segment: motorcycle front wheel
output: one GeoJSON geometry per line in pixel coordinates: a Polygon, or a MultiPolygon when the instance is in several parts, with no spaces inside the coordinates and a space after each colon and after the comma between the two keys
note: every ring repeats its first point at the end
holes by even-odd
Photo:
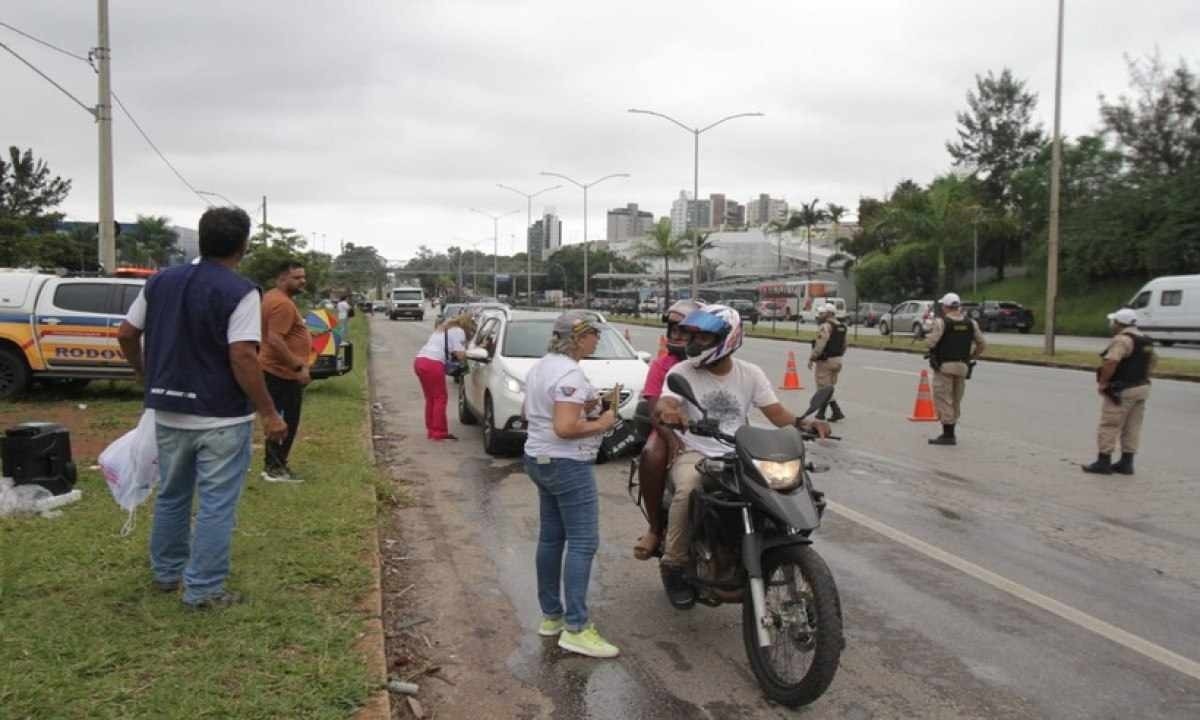
{"type": "Polygon", "coordinates": [[[815,701],[828,689],[836,673],[844,643],[840,600],[831,572],[820,556],[810,546],[792,545],[772,550],[765,554],[763,563],[767,629],[772,642],[768,647],[759,646],[754,608],[748,593],[743,606],[743,637],[751,669],[767,697],[777,703],[791,707],[806,705],[815,701]]]}

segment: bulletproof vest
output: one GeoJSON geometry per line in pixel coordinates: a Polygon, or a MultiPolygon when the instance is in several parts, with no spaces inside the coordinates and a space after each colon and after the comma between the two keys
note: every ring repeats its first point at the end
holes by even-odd
{"type": "Polygon", "coordinates": [[[846,326],[836,322],[829,322],[831,333],[823,351],[821,359],[841,357],[845,354],[847,329],[846,326]]]}
{"type": "Polygon", "coordinates": [[[954,319],[947,317],[943,319],[944,331],[936,347],[937,358],[942,362],[967,362],[970,358],[971,348],[974,337],[974,329],[971,319],[954,319]]]}
{"type": "Polygon", "coordinates": [[[1153,353],[1152,348],[1152,340],[1146,336],[1124,333],[1134,341],[1134,350],[1130,355],[1120,361],[1111,379],[1112,381],[1132,386],[1146,383],[1149,378],[1150,364],[1153,353]]]}

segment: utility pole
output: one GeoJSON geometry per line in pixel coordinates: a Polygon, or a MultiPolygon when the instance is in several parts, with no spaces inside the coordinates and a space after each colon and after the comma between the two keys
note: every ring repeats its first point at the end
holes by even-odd
{"type": "Polygon", "coordinates": [[[267,196],[263,194],[262,201],[262,231],[265,237],[267,229],[267,196]]]}
{"type": "MultiPolygon", "coordinates": [[[[532,193],[528,193],[506,185],[498,184],[498,187],[517,193],[527,199],[527,223],[526,227],[527,263],[527,302],[531,305],[533,304],[532,285],[532,249],[529,242],[529,235],[532,224],[532,199],[540,194],[561,188],[561,184],[532,193]]],[[[516,296],[516,284],[514,279],[513,284],[513,295],[516,296]]]]}
{"type": "Polygon", "coordinates": [[[557,177],[573,184],[582,189],[583,193],[583,245],[584,249],[583,278],[583,299],[585,308],[590,308],[589,261],[589,252],[590,242],[588,236],[588,189],[592,186],[611,178],[628,178],[630,174],[624,173],[609,174],[590,183],[582,183],[566,175],[558,173],[542,171],[540,175],[557,177]]]}
{"type": "Polygon", "coordinates": [[[1061,138],[1060,133],[1062,78],[1062,63],[1064,8],[1064,0],[1058,0],[1058,11],[1054,116],[1050,197],[1050,210],[1048,238],[1046,300],[1045,319],[1044,352],[1048,355],[1055,355],[1056,300],[1058,280],[1059,227],[1060,183],[1061,175],[1061,138]]]}
{"type": "Polygon", "coordinates": [[[112,110],[111,93],[108,0],[98,0],[98,44],[93,54],[97,58],[98,83],[98,95],[96,114],[99,136],[99,218],[98,225],[99,247],[99,261],[105,273],[112,274],[116,268],[115,219],[113,181],[112,110]]]}

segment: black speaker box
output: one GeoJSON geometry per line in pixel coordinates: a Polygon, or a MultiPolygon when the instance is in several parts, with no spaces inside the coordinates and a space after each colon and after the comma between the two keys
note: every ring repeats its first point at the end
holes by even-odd
{"type": "Polygon", "coordinates": [[[9,428],[5,433],[0,451],[4,476],[12,478],[15,485],[30,484],[42,485],[56,495],[68,493],[76,483],[76,469],[72,459],[68,429],[56,424],[31,422],[9,428]]]}

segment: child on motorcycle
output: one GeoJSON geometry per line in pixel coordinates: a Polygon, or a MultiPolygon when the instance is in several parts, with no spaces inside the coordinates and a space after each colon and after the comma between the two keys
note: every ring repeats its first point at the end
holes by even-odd
{"type": "MultiPolygon", "coordinates": [[[[823,421],[800,420],[780,403],[764,372],[757,365],[732,357],[743,341],[740,315],[725,305],[709,305],[693,311],[677,326],[684,339],[686,359],[673,367],[667,375],[681,374],[690,383],[699,401],[707,410],[709,419],[717,421],[722,432],[732,434],[749,422],[749,410],[755,406],[777,427],[794,426],[823,438],[829,436],[829,426],[823,421]]],[[[660,567],[668,597],[673,606],[680,609],[691,608],[695,601],[694,591],[683,578],[688,556],[687,539],[689,535],[688,501],[700,478],[696,465],[702,458],[719,458],[730,450],[718,440],[687,433],[688,422],[702,420],[701,411],[665,387],[654,407],[653,418],[657,425],[675,428],[676,439],[682,444],[684,452],[676,458],[670,472],[675,491],[669,510],[665,548],[660,567]]]]}

